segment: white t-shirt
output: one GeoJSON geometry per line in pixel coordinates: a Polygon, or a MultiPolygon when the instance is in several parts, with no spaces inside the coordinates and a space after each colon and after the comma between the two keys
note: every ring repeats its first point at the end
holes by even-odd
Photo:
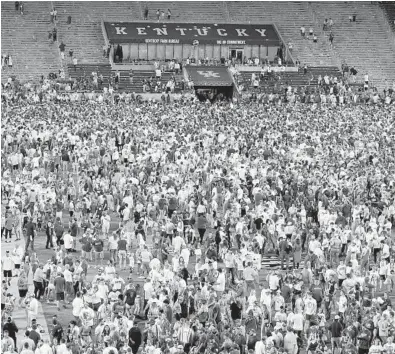
{"type": "Polygon", "coordinates": [[[80,299],[78,297],[74,299],[72,303],[73,311],[72,309],[73,316],[78,317],[79,317],[80,314],[82,309],[84,306],[84,302],[81,297],[80,299]]]}
{"type": "Polygon", "coordinates": [[[72,236],[69,234],[67,233],[63,236],[64,244],[65,249],[72,249],[73,247],[73,241],[74,241],[72,236]]]}
{"type": "Polygon", "coordinates": [[[217,279],[216,282],[213,287],[215,291],[225,291],[226,278],[224,273],[223,272],[219,274],[217,279]]]}
{"type": "Polygon", "coordinates": [[[144,284],[145,299],[151,299],[152,297],[152,295],[154,291],[154,289],[151,283],[152,282],[148,282],[144,284]]]}

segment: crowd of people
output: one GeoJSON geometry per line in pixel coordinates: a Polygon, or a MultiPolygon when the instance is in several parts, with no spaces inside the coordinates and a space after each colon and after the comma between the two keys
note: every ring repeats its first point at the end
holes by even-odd
{"type": "Polygon", "coordinates": [[[242,99],[212,104],[184,97],[174,102],[145,102],[132,95],[107,92],[90,96],[71,93],[59,94],[51,83],[45,81],[37,86],[8,83],[2,92],[2,244],[13,243],[13,249],[2,258],[2,352],[27,354],[126,353],[205,353],[242,354],[395,353],[394,335],[395,315],[391,301],[395,278],[394,244],[395,207],[395,132],[394,101],[355,100],[330,103],[283,99],[292,89],[271,99],[242,99]],[[50,339],[43,338],[41,323],[37,323],[39,303],[58,307],[59,314],[47,321],[50,339]],[[25,336],[20,341],[11,313],[22,306],[27,314],[26,328],[18,328],[25,336]],[[269,255],[278,259],[279,269],[266,269],[261,260],[269,255]],[[9,292],[16,283],[18,294],[9,292]],[[70,308],[73,318],[65,323],[70,308]]]}

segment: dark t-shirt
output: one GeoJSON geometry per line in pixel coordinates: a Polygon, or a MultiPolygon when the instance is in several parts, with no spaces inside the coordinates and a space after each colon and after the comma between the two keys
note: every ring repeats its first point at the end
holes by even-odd
{"type": "Polygon", "coordinates": [[[33,236],[34,237],[35,226],[32,222],[28,222],[25,226],[26,230],[26,234],[29,238],[29,236],[33,236]]]}
{"type": "Polygon", "coordinates": [[[66,283],[64,278],[59,276],[55,278],[54,282],[55,288],[55,292],[58,293],[63,293],[65,290],[65,285],[66,283]]]}
{"type": "Polygon", "coordinates": [[[125,301],[129,306],[133,306],[135,304],[136,292],[136,291],[132,289],[128,289],[125,293],[125,301]]]}
{"type": "Polygon", "coordinates": [[[92,248],[92,242],[90,238],[88,237],[83,237],[82,241],[81,239],[82,245],[83,243],[82,250],[85,252],[91,252],[92,248]]]}
{"type": "Polygon", "coordinates": [[[95,252],[102,252],[103,250],[103,248],[104,244],[102,240],[97,239],[93,241],[93,244],[92,242],[95,252]]]}
{"type": "Polygon", "coordinates": [[[29,336],[29,338],[33,340],[36,346],[37,346],[38,343],[41,338],[40,334],[35,331],[36,330],[31,330],[29,336]]]}
{"type": "Polygon", "coordinates": [[[230,306],[231,314],[232,320],[241,319],[241,309],[237,304],[233,302],[230,306]]]}
{"type": "Polygon", "coordinates": [[[127,247],[127,244],[126,240],[125,240],[122,239],[118,241],[118,250],[126,251],[127,247]]]}
{"type": "Polygon", "coordinates": [[[263,222],[262,218],[258,217],[260,218],[255,219],[254,222],[255,225],[257,230],[261,230],[263,222]]]}

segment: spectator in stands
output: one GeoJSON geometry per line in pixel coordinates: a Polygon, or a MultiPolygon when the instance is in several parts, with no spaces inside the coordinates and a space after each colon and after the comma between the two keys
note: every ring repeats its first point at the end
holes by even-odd
{"type": "Polygon", "coordinates": [[[329,20],[328,27],[330,31],[331,31],[334,24],[334,22],[330,17],[329,20]]]}
{"type": "Polygon", "coordinates": [[[174,65],[174,69],[176,74],[178,74],[180,71],[180,64],[177,60],[174,65]]]}
{"type": "Polygon", "coordinates": [[[70,48],[69,53],[70,61],[72,61],[73,57],[73,49],[70,48]]]}
{"type": "Polygon", "coordinates": [[[330,46],[331,47],[333,47],[333,43],[334,37],[333,32],[330,32],[329,38],[330,46]]]}
{"type": "Polygon", "coordinates": [[[16,1],[15,4],[15,11],[18,11],[19,9],[19,1],[16,1]]]}
{"type": "Polygon", "coordinates": [[[351,67],[350,72],[351,77],[352,75],[353,81],[354,83],[356,80],[356,76],[358,72],[357,71],[354,67],[351,67]]]}
{"type": "Polygon", "coordinates": [[[8,67],[11,68],[13,67],[13,63],[11,55],[9,55],[8,58],[8,67]]]}
{"type": "Polygon", "coordinates": [[[328,28],[328,23],[329,25],[328,19],[325,19],[323,25],[323,31],[326,31],[328,28]]]}
{"type": "Polygon", "coordinates": [[[62,40],[61,43],[59,46],[61,57],[62,60],[66,59],[65,58],[65,49],[66,45],[65,45],[62,40]]]}
{"type": "Polygon", "coordinates": [[[20,14],[23,15],[24,13],[24,6],[23,2],[19,2],[19,4],[20,14]]]}
{"type": "Polygon", "coordinates": [[[342,73],[343,77],[347,77],[349,72],[349,68],[347,64],[346,63],[342,63],[342,73]]]}
{"type": "Polygon", "coordinates": [[[170,20],[171,18],[171,10],[169,9],[167,9],[167,19],[170,20]]]}
{"type": "Polygon", "coordinates": [[[369,85],[369,76],[367,72],[366,72],[364,76],[364,83],[367,85],[369,85]]]}
{"type": "Polygon", "coordinates": [[[305,32],[306,30],[304,26],[301,26],[300,31],[302,37],[305,37],[305,32]]]}
{"type": "Polygon", "coordinates": [[[316,43],[317,43],[318,39],[317,35],[315,33],[313,37],[313,42],[316,43]]]}
{"type": "Polygon", "coordinates": [[[164,21],[165,17],[165,13],[162,9],[161,14],[162,21],[164,21]]]}
{"type": "Polygon", "coordinates": [[[55,19],[56,21],[55,16],[55,11],[57,10],[53,9],[50,11],[50,22],[53,23],[54,23],[55,19]]]}
{"type": "Polygon", "coordinates": [[[159,79],[161,78],[161,70],[158,66],[155,71],[156,78],[160,78],[159,79]]]}
{"type": "Polygon", "coordinates": [[[148,16],[149,12],[148,6],[146,4],[144,11],[144,20],[148,20],[148,16]]]}
{"type": "Polygon", "coordinates": [[[72,60],[74,68],[74,70],[75,72],[77,67],[78,61],[78,60],[75,56],[72,60]]]}
{"type": "Polygon", "coordinates": [[[160,12],[159,8],[156,12],[157,21],[159,22],[160,18],[160,12]]]}
{"type": "Polygon", "coordinates": [[[57,28],[53,28],[52,33],[52,38],[53,42],[56,42],[57,40],[57,28]]]}
{"type": "Polygon", "coordinates": [[[309,30],[309,34],[310,38],[312,38],[314,33],[314,31],[312,27],[310,27],[309,30]]]}

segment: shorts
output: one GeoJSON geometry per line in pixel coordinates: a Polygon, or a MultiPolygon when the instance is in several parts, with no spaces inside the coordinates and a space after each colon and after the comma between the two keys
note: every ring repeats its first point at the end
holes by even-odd
{"type": "Polygon", "coordinates": [[[19,297],[21,298],[25,298],[28,291],[28,289],[19,289],[19,297]]]}
{"type": "Polygon", "coordinates": [[[20,269],[20,264],[15,264],[15,269],[20,269]]]}
{"type": "Polygon", "coordinates": [[[332,342],[332,346],[334,349],[336,345],[337,348],[341,348],[341,337],[332,337],[331,342],[332,342]]]}
{"type": "Polygon", "coordinates": [[[104,258],[104,251],[95,251],[95,255],[97,255],[98,253],[99,257],[100,258],[104,258]]]}
{"type": "Polygon", "coordinates": [[[10,277],[11,279],[12,275],[12,271],[10,270],[5,270],[3,271],[3,275],[5,278],[10,277]]]}
{"type": "Polygon", "coordinates": [[[381,280],[386,280],[386,275],[381,274],[380,277],[381,280]]]}
{"type": "Polygon", "coordinates": [[[306,322],[307,321],[311,321],[312,320],[314,316],[312,315],[310,315],[306,314],[305,317],[306,322]]]}
{"type": "Polygon", "coordinates": [[[99,307],[100,307],[101,303],[96,303],[98,304],[92,304],[92,308],[94,311],[98,311],[99,307]]]}
{"type": "Polygon", "coordinates": [[[126,250],[119,250],[118,253],[119,258],[125,259],[126,257],[126,250]]]}
{"type": "Polygon", "coordinates": [[[65,297],[64,294],[64,292],[60,292],[62,293],[56,293],[56,300],[59,301],[63,301],[65,297]]]}
{"type": "Polygon", "coordinates": [[[13,165],[13,170],[18,170],[19,166],[20,165],[13,165]]]}
{"type": "Polygon", "coordinates": [[[73,283],[71,282],[66,282],[65,288],[65,292],[68,293],[72,293],[73,291],[73,283]]]}

